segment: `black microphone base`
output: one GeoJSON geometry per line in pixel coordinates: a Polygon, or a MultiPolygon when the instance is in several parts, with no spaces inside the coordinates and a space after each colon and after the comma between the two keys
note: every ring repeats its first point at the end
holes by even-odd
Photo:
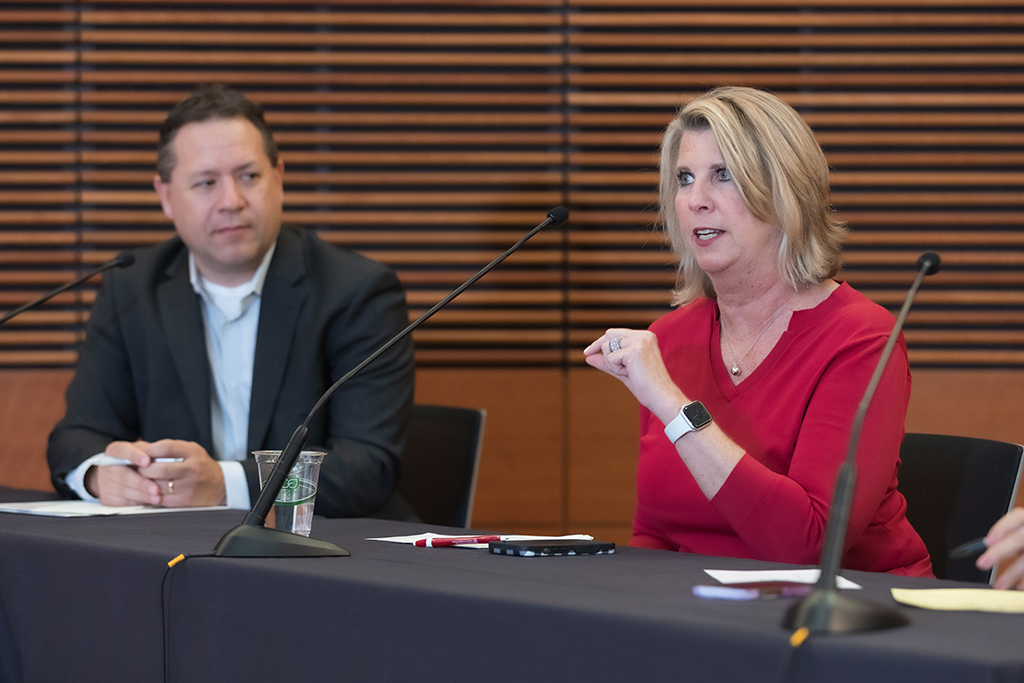
{"type": "Polygon", "coordinates": [[[334,544],[283,531],[262,526],[251,526],[242,524],[227,532],[218,543],[214,550],[214,555],[224,557],[319,557],[350,556],[348,551],[334,544]]]}
{"type": "Polygon", "coordinates": [[[787,612],[783,624],[788,630],[796,630],[806,626],[812,634],[849,632],[879,630],[906,625],[910,623],[909,619],[901,612],[893,608],[875,603],[862,598],[841,594],[838,589],[826,590],[816,589],[811,593],[793,604],[787,612]]]}

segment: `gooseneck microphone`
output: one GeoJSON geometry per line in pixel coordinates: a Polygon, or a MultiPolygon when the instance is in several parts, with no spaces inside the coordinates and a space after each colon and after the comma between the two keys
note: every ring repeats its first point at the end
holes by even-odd
{"type": "Polygon", "coordinates": [[[333,544],[265,527],[266,518],[296,459],[306,441],[309,426],[316,415],[337,390],[395,344],[404,338],[479,279],[517,250],[540,230],[553,225],[560,225],[568,219],[568,210],[559,205],[548,212],[547,218],[526,234],[511,247],[488,264],[344,375],[326,391],[291,437],[251,510],[240,525],[227,532],[220,540],[214,550],[214,555],[233,557],[271,557],[348,556],[349,552],[333,544]]]}
{"type": "Polygon", "coordinates": [[[856,476],[855,460],[866,414],[918,289],[924,277],[939,271],[940,257],[933,252],[927,252],[918,259],[918,274],[908,293],[854,417],[846,458],[837,475],[830,513],[820,561],[820,575],[817,585],[811,593],[791,606],[784,619],[784,626],[791,629],[806,628],[813,634],[885,629],[906,624],[910,621],[898,610],[859,598],[842,595],[837,587],[836,579],[840,567],[853,499],[856,476]]]}
{"type": "Polygon", "coordinates": [[[39,306],[60,293],[77,286],[95,276],[116,267],[127,267],[133,264],[135,259],[131,253],[124,252],[89,272],[60,286],[46,294],[7,313],[0,318],[0,326],[21,313],[39,306]]]}

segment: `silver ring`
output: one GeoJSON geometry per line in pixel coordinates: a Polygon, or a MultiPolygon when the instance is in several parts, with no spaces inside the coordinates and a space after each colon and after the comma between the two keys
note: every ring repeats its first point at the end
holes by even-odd
{"type": "Polygon", "coordinates": [[[168,493],[173,495],[174,491],[174,481],[172,480],[168,480],[168,493]]]}
{"type": "Polygon", "coordinates": [[[622,348],[621,343],[622,337],[616,337],[611,339],[609,343],[609,351],[614,352],[618,351],[622,348]]]}

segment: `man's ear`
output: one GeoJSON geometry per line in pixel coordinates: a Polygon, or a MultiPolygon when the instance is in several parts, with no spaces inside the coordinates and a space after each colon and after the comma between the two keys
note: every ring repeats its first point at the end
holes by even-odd
{"type": "Polygon", "coordinates": [[[166,217],[173,222],[173,212],[169,198],[169,183],[164,183],[158,174],[154,174],[153,185],[156,192],[161,203],[162,209],[166,217]]]}

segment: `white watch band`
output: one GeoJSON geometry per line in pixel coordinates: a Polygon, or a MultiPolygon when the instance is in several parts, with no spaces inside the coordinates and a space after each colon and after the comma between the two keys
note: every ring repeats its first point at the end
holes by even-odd
{"type": "Polygon", "coordinates": [[[683,411],[685,407],[683,405],[675,418],[666,425],[664,431],[669,440],[673,444],[688,432],[695,431],[694,427],[683,411]]]}

